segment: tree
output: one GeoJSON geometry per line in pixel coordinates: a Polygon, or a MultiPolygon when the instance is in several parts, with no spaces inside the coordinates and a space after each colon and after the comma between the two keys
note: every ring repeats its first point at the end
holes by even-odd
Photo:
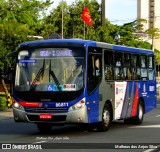
{"type": "MultiPolygon", "coordinates": [[[[3,71],[4,63],[4,56],[9,53],[15,51],[19,43],[29,40],[28,36],[31,35],[37,35],[40,24],[40,14],[51,4],[49,0],[47,0],[44,2],[36,0],[5,0],[1,0],[0,5],[0,34],[1,32],[0,39],[0,57],[1,61],[0,62],[0,70],[3,71]]],[[[10,96],[7,89],[6,88],[3,77],[1,74],[1,83],[2,83],[6,93],[7,100],[11,99],[7,97],[10,96]]]]}
{"type": "MultiPolygon", "coordinates": [[[[64,26],[63,25],[64,31],[64,38],[84,38],[84,29],[86,34],[86,39],[91,39],[96,40],[96,38],[100,38],[99,37],[98,33],[101,25],[101,13],[100,6],[96,0],[91,0],[90,2],[87,0],[84,1],[77,1],[73,3],[70,6],[65,3],[67,2],[63,2],[63,6],[64,10],[63,9],[64,17],[64,22],[63,20],[64,26]],[[89,27],[88,25],[85,25],[85,30],[84,27],[84,23],[82,19],[82,11],[85,4],[89,9],[90,14],[93,19],[93,26],[89,27]],[[93,35],[96,34],[95,36],[93,35]]],[[[42,32],[44,37],[47,37],[53,33],[57,33],[61,35],[62,27],[62,3],[59,3],[58,7],[53,9],[50,15],[45,17],[44,20],[43,24],[43,28],[42,32]]]]}
{"type": "MultiPolygon", "coordinates": [[[[45,2],[34,0],[8,0],[1,3],[0,4],[0,34],[1,32],[0,39],[0,45],[1,43],[0,52],[0,58],[2,59],[6,54],[11,52],[15,50],[19,43],[29,40],[28,36],[31,35],[37,35],[39,31],[40,24],[41,22],[40,17],[43,11],[51,5],[50,0],[46,0],[45,2]]],[[[2,64],[1,62],[1,67],[3,67],[2,64]]]]}

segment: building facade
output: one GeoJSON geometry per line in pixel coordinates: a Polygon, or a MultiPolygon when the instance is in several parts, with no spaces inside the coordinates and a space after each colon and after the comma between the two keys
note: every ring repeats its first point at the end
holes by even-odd
{"type": "MultiPolygon", "coordinates": [[[[143,22],[144,28],[144,33],[147,29],[152,28],[156,28],[160,29],[160,0],[137,0],[137,18],[145,19],[146,21],[147,22],[143,22]]],[[[158,49],[160,52],[160,38],[156,39],[158,38],[152,38],[147,35],[146,34],[144,39],[147,39],[148,42],[152,44],[154,49],[158,49]]]]}

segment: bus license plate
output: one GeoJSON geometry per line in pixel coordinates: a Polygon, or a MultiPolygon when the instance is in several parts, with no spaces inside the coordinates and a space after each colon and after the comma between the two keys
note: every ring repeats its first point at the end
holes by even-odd
{"type": "Polygon", "coordinates": [[[52,114],[40,114],[39,117],[41,119],[52,119],[52,114]]]}

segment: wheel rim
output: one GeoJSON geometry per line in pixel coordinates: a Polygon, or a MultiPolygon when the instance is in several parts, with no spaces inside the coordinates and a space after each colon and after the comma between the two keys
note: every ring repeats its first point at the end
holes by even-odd
{"type": "Polygon", "coordinates": [[[141,105],[139,105],[139,112],[138,116],[140,120],[143,118],[143,109],[141,105]]]}
{"type": "Polygon", "coordinates": [[[109,123],[110,119],[110,115],[108,110],[104,109],[103,116],[103,121],[105,126],[107,127],[109,123]]]}

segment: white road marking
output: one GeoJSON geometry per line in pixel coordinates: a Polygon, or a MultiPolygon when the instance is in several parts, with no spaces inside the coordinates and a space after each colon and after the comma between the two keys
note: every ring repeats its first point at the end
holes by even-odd
{"type": "Polygon", "coordinates": [[[160,128],[160,124],[156,125],[152,125],[142,126],[134,126],[128,128],[160,128]]]}
{"type": "Polygon", "coordinates": [[[142,152],[154,152],[152,151],[156,149],[154,149],[149,149],[142,152]]]}
{"type": "Polygon", "coordinates": [[[155,116],[158,117],[160,117],[160,115],[155,116]]]}

